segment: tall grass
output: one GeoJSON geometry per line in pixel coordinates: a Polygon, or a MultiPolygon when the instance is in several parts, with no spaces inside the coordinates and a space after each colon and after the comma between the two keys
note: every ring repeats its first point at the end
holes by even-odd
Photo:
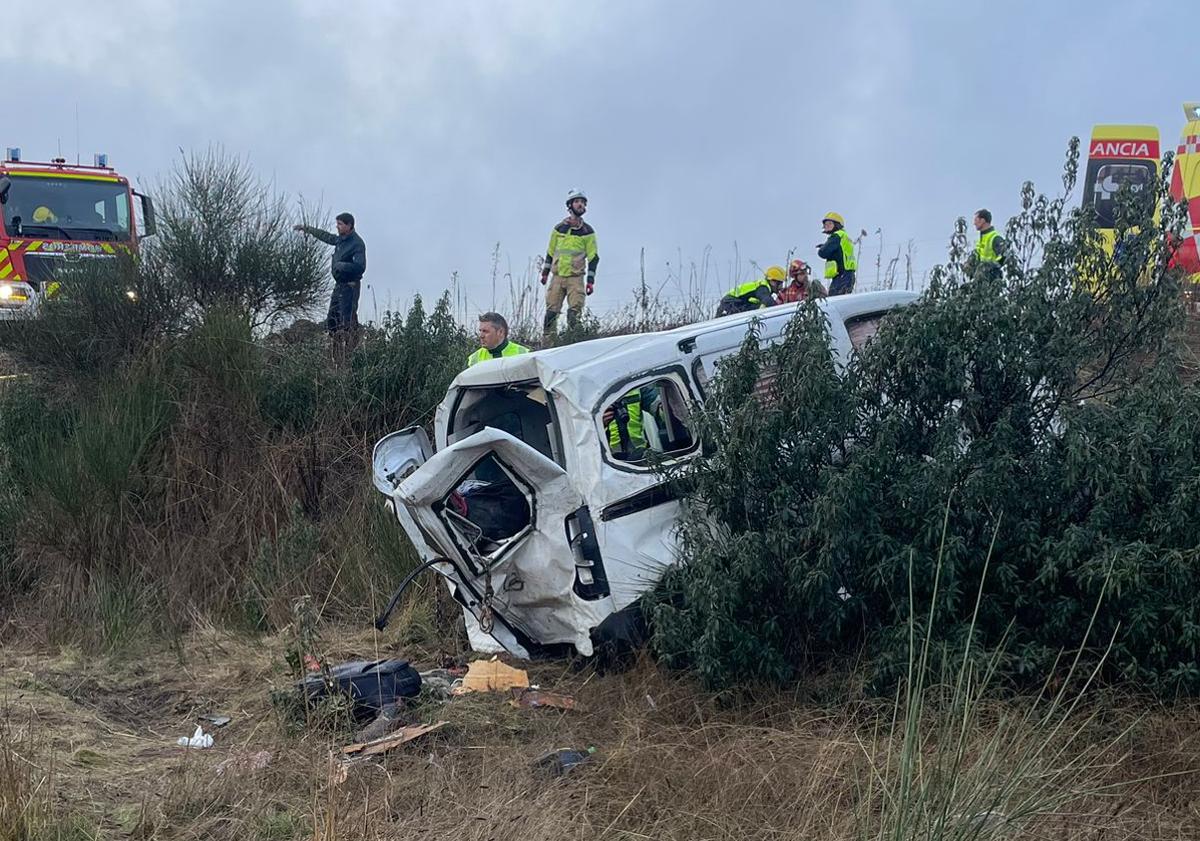
{"type": "MultiPolygon", "coordinates": [[[[345,366],[332,363],[324,335],[303,329],[264,335],[246,312],[224,304],[213,306],[174,330],[89,369],[42,367],[0,395],[0,515],[8,526],[0,550],[7,558],[0,598],[25,602],[61,636],[84,637],[107,648],[151,630],[183,630],[201,617],[267,629],[287,621],[290,600],[305,593],[352,615],[370,616],[398,577],[416,561],[399,530],[381,526],[382,511],[368,476],[370,448],[381,435],[413,423],[426,423],[471,348],[444,300],[429,313],[418,299],[408,313],[389,315],[366,335],[345,366]]],[[[10,334],[19,355],[22,335],[36,345],[27,360],[41,353],[53,331],[80,323],[87,300],[76,297],[63,305],[69,317],[41,322],[34,333],[10,334]]],[[[124,280],[114,273],[106,281],[116,289],[124,280]]]]}
{"type": "MultiPolygon", "coordinates": [[[[1063,672],[1056,669],[1037,696],[1012,705],[998,701],[997,677],[1005,654],[1003,645],[990,652],[979,651],[974,638],[991,552],[984,562],[969,630],[958,657],[930,656],[935,635],[933,626],[943,569],[941,553],[936,562],[930,608],[923,628],[918,629],[912,565],[909,569],[909,658],[906,678],[897,691],[890,726],[876,729],[870,742],[859,741],[868,768],[860,812],[860,834],[864,841],[902,841],[919,838],[935,841],[982,841],[1014,837],[1034,827],[1047,832],[1058,819],[1058,831],[1071,827],[1065,809],[1076,803],[1113,794],[1120,787],[1104,782],[1127,757],[1121,747],[1135,725],[1126,726],[1093,741],[1101,709],[1089,695],[1104,658],[1086,674],[1080,674],[1078,653],[1063,672]]],[[[943,521],[942,550],[947,544],[943,521]]],[[[1081,639],[1079,653],[1088,644],[1081,639]]]]}

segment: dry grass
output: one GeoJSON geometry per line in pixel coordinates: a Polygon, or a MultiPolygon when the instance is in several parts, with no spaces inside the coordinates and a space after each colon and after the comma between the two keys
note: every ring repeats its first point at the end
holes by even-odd
{"type": "MultiPolygon", "coordinates": [[[[403,838],[522,839],[846,839],[885,836],[871,823],[880,811],[868,795],[868,770],[894,752],[889,705],[821,706],[794,694],[720,699],[644,660],[625,674],[601,674],[560,661],[531,667],[534,682],[574,694],[585,707],[575,712],[515,709],[496,696],[467,696],[445,704],[427,700],[406,711],[412,721],[446,719],[450,725],[375,761],[353,765],[340,783],[335,756],[348,736],[335,730],[293,730],[268,701],[269,690],[288,684],[281,655],[291,642],[286,635],[253,640],[207,629],[190,635],[176,655],[159,651],[118,661],[102,661],[37,642],[39,631],[23,627],[10,635],[1,655],[0,701],[6,722],[0,733],[0,840],[55,838],[358,839],[403,838]],[[598,747],[595,759],[563,780],[543,779],[529,767],[535,757],[556,747],[598,747]],[[234,716],[210,751],[186,751],[173,744],[206,711],[234,716]],[[261,771],[215,773],[222,760],[260,750],[272,751],[272,763],[261,771]]],[[[1055,814],[1041,815],[1014,838],[1194,839],[1200,823],[1200,771],[1193,757],[1200,742],[1200,707],[1147,708],[1132,700],[1114,704],[1101,699],[1092,704],[1085,743],[1098,745],[1129,728],[1112,757],[1125,757],[1119,765],[1095,764],[1080,781],[1080,792],[1055,814]]],[[[334,659],[392,653],[395,639],[349,629],[325,629],[324,649],[334,659]]],[[[403,649],[427,667],[438,657],[436,640],[422,639],[421,611],[410,608],[397,624],[410,643],[403,649]]],[[[985,750],[993,724],[1021,708],[1023,702],[989,702],[972,737],[985,750]]]]}

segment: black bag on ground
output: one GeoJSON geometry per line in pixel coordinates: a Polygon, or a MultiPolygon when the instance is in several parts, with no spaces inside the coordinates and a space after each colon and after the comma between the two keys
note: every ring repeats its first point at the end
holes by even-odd
{"type": "Polygon", "coordinates": [[[374,661],[353,661],[331,667],[328,673],[333,686],[328,685],[322,674],[311,674],[298,684],[306,702],[310,705],[332,693],[344,694],[352,700],[351,713],[355,720],[362,721],[378,715],[384,705],[395,702],[398,698],[415,697],[420,693],[421,683],[420,675],[405,659],[389,659],[374,661]]]}

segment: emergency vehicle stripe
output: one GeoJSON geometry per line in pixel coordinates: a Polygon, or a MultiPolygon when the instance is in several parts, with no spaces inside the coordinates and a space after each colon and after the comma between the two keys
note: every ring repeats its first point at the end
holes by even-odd
{"type": "Polygon", "coordinates": [[[43,241],[34,241],[28,245],[26,251],[36,251],[40,249],[43,244],[43,241]]]}
{"type": "Polygon", "coordinates": [[[69,173],[54,171],[49,171],[41,172],[13,170],[12,172],[13,176],[28,177],[66,178],[70,179],[87,180],[110,182],[120,182],[119,178],[115,176],[107,176],[69,173]]]}
{"type": "Polygon", "coordinates": [[[116,254],[114,247],[108,244],[101,243],[101,248],[106,252],[110,254],[116,254]]]}

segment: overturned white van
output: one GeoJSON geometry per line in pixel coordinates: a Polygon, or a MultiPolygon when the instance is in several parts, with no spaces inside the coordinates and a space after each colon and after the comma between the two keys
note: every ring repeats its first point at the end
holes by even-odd
{"type": "MultiPolygon", "coordinates": [[[[599,339],[481,363],[457,376],[435,415],[435,449],[417,426],[386,436],[374,447],[374,481],[424,561],[445,577],[456,600],[462,605],[472,646],[479,651],[507,651],[519,657],[575,652],[590,656],[598,642],[619,639],[638,600],[676,559],[675,528],[679,505],[652,464],[699,457],[699,444],[690,429],[689,408],[702,400],[718,359],[738,350],[754,317],[760,319],[762,341],[778,339],[797,305],[791,304],[653,333],[599,339]]],[[[875,332],[884,313],[916,300],[916,292],[884,291],[841,296],[820,302],[829,317],[832,349],[842,363],[875,332]]]]}

